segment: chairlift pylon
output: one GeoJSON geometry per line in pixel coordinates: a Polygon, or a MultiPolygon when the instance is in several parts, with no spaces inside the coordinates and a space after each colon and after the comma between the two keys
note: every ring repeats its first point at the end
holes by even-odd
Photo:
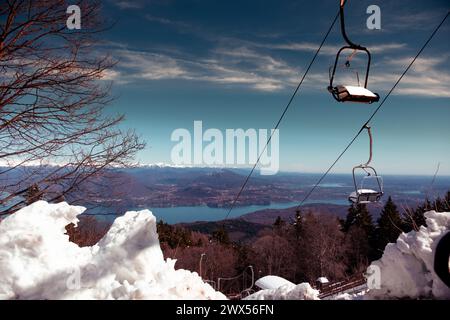
{"type": "Polygon", "coordinates": [[[330,78],[330,83],[328,87],[328,90],[337,101],[342,102],[348,102],[371,103],[379,101],[379,95],[367,89],[371,60],[371,54],[367,48],[352,42],[348,37],[345,30],[345,26],[344,7],[347,1],[348,0],[340,0],[340,18],[341,32],[344,39],[347,44],[338,51],[330,78]],[[340,56],[345,50],[352,50],[352,54],[347,59],[344,65],[349,68],[350,64],[350,61],[358,51],[362,51],[366,53],[368,58],[364,86],[360,86],[358,78],[358,86],[344,85],[334,85],[334,79],[340,56]]]}
{"type": "Polygon", "coordinates": [[[376,169],[370,165],[372,160],[373,152],[372,148],[373,144],[371,129],[368,125],[364,125],[364,129],[366,129],[368,133],[370,145],[370,149],[369,158],[367,162],[354,167],[352,171],[354,185],[355,191],[349,195],[349,201],[355,204],[362,204],[375,203],[379,202],[384,193],[383,188],[382,178],[378,175],[376,169]],[[358,187],[356,175],[358,171],[364,171],[367,175],[362,179],[373,178],[375,181],[375,190],[373,189],[365,188],[363,181],[358,187]]]}

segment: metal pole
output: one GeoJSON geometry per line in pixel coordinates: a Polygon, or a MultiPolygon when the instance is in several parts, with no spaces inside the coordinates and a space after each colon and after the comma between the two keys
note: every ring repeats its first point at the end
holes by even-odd
{"type": "Polygon", "coordinates": [[[200,257],[199,266],[199,275],[202,279],[202,263],[203,257],[207,254],[203,253],[202,253],[200,257]]]}

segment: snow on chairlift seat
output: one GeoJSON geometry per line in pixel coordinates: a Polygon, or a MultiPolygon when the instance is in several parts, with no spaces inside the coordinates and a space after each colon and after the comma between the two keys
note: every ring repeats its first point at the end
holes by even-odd
{"type": "Polygon", "coordinates": [[[343,102],[349,101],[350,102],[356,102],[371,103],[379,101],[379,95],[374,93],[367,89],[363,87],[359,86],[346,86],[340,85],[336,87],[339,100],[343,102]]]}
{"type": "Polygon", "coordinates": [[[371,189],[358,189],[358,190],[351,193],[348,199],[352,202],[355,203],[365,204],[370,203],[377,202],[381,199],[382,193],[371,189]]]}

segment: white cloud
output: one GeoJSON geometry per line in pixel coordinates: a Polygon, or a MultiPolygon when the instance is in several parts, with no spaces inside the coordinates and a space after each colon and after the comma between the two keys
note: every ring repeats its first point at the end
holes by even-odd
{"type": "Polygon", "coordinates": [[[115,1],[115,5],[122,9],[139,9],[143,7],[143,4],[137,1],[129,0],[121,0],[119,1],[115,1]]]}
{"type": "Polygon", "coordinates": [[[428,29],[435,25],[438,21],[442,19],[446,12],[436,11],[425,11],[411,12],[403,14],[396,14],[388,18],[383,24],[383,30],[388,31],[418,30],[423,30],[428,29]]]}
{"type": "MultiPolygon", "coordinates": [[[[317,49],[317,44],[311,43],[302,43],[278,45],[260,45],[252,43],[236,41],[222,42],[200,58],[176,50],[160,53],[137,51],[122,48],[118,46],[114,53],[115,57],[119,60],[118,70],[106,75],[106,79],[111,79],[123,83],[139,81],[152,81],[168,79],[173,79],[215,83],[268,92],[273,92],[293,88],[298,82],[301,75],[299,64],[294,61],[290,62],[280,57],[278,50],[313,51],[317,49]]],[[[449,55],[444,56],[421,58],[416,61],[413,67],[398,87],[395,93],[403,95],[438,97],[450,97],[450,92],[446,86],[450,81],[450,74],[448,70],[448,63],[449,55]]],[[[398,57],[396,51],[405,49],[406,45],[402,43],[386,43],[372,47],[371,51],[377,53],[396,52],[396,56],[387,57],[374,63],[369,80],[369,88],[376,92],[389,90],[409,63],[413,57],[405,56],[398,57]]],[[[310,89],[322,88],[328,84],[328,75],[322,64],[321,71],[310,72],[304,86],[310,89]]],[[[334,55],[339,47],[331,45],[323,47],[325,54],[334,55]]],[[[341,76],[341,80],[356,82],[354,73],[341,76]]],[[[361,83],[363,82],[364,70],[359,73],[361,83]]],[[[359,63],[359,57],[355,57],[353,61],[359,63]]]]}
{"type": "MultiPolygon", "coordinates": [[[[448,69],[448,65],[449,55],[446,56],[418,58],[396,89],[395,93],[402,95],[450,98],[450,91],[447,84],[450,82],[450,73],[448,69]]],[[[414,57],[406,56],[407,57],[393,58],[387,61],[384,69],[390,71],[384,75],[379,71],[371,76],[370,80],[373,85],[381,87],[384,90],[388,90],[395,82],[414,57]]]]}
{"type": "MultiPolygon", "coordinates": [[[[255,44],[256,46],[263,47],[271,49],[292,51],[303,52],[316,52],[320,44],[308,42],[301,42],[299,43],[270,44],[255,44]]],[[[406,43],[388,43],[386,44],[379,44],[371,46],[370,51],[373,53],[381,53],[403,49],[406,47],[406,43]]],[[[320,52],[321,54],[330,55],[335,55],[338,51],[344,44],[340,45],[323,45],[320,52]]]]}
{"type": "Polygon", "coordinates": [[[145,52],[141,52],[126,50],[115,50],[116,57],[119,59],[120,66],[122,70],[122,77],[129,81],[134,80],[152,80],[171,79],[184,78],[187,74],[187,70],[184,70],[182,66],[180,66],[177,60],[165,55],[145,52]]]}
{"type": "Polygon", "coordinates": [[[148,21],[161,23],[162,24],[172,24],[174,23],[170,20],[166,18],[158,17],[152,15],[147,14],[145,17],[148,21]]]}
{"type": "Polygon", "coordinates": [[[405,43],[389,43],[387,44],[379,44],[371,47],[370,49],[371,53],[386,53],[384,52],[399,50],[407,48],[405,43]]]}
{"type": "Polygon", "coordinates": [[[114,55],[119,61],[118,67],[121,71],[115,71],[105,75],[105,79],[118,80],[124,82],[150,80],[177,79],[182,80],[191,80],[243,86],[261,91],[275,91],[283,88],[281,77],[292,76],[296,73],[286,63],[266,55],[261,55],[244,48],[238,48],[234,50],[227,50],[222,48],[214,51],[211,58],[197,60],[185,57],[181,58],[173,57],[167,54],[134,51],[126,49],[118,49],[114,51],[114,55]],[[241,64],[250,64],[244,69],[241,64]]]}
{"type": "Polygon", "coordinates": [[[109,69],[105,70],[104,70],[102,74],[101,80],[110,81],[116,81],[120,79],[121,77],[121,73],[115,70],[109,69]]]}

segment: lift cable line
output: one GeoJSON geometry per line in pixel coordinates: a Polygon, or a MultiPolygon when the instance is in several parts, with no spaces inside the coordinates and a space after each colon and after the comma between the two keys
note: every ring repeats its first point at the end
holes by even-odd
{"type": "MultiPolygon", "coordinates": [[[[440,23],[435,29],[405,70],[384,98],[380,104],[345,148],[327,170],[305,196],[297,207],[297,211],[302,206],[333,168],[356,140],[366,127],[379,111],[394,90],[432,39],[444,23],[450,14],[449,10],[446,15],[440,23]]],[[[340,16],[340,12],[338,12],[326,34],[298,85],[291,97],[276,125],[275,129],[278,127],[288,110],[295,96],[299,90],[304,80],[316,58],[338,18],[340,16]]],[[[274,133],[272,132],[265,146],[256,161],[250,172],[247,176],[237,195],[231,205],[224,220],[226,221],[234,208],[237,201],[242,193],[255,169],[263,153],[266,149],[274,133]]]]}
{"type": "Polygon", "coordinates": [[[430,42],[441,27],[444,23],[450,14],[449,10],[446,15],[432,33],[416,55],[405,70],[401,75],[385,97],[380,104],[365,123],[336,159],[320,178],[316,183],[305,196],[301,202],[297,207],[297,212],[300,208],[311,195],[337,163],[365,129],[378,112],[389,97],[417,59],[430,42]]]}
{"type": "Polygon", "coordinates": [[[260,160],[263,154],[266,150],[272,138],[275,131],[279,126],[286,114],[299,90],[317,57],[334,26],[340,14],[339,12],[338,12],[320,44],[308,66],[296,88],[290,98],[282,113],[270,135],[263,149],[260,153],[257,159],[250,172],[247,176],[239,191],[233,201],[228,211],[224,220],[228,218],[235,206],[237,201],[240,197],[248,182],[260,160]]]}

